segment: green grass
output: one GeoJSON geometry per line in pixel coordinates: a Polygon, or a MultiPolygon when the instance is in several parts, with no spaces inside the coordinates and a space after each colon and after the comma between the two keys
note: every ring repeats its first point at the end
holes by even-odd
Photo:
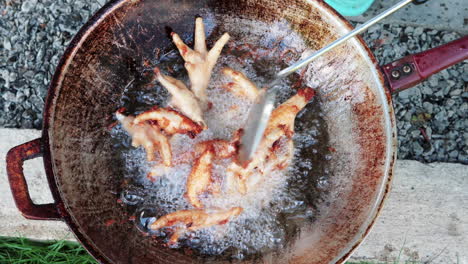
{"type": "MultiPolygon", "coordinates": [[[[16,238],[0,237],[0,264],[72,264],[97,264],[97,262],[88,254],[84,248],[77,243],[66,241],[40,242],[31,240],[24,238],[16,238]]],[[[345,264],[381,264],[383,263],[371,262],[348,262],[345,264]]],[[[390,262],[390,264],[401,264],[400,260],[394,262],[390,262]]],[[[405,264],[415,264],[420,262],[405,262],[405,264]]]]}
{"type": "Polygon", "coordinates": [[[0,237],[0,264],[47,264],[51,263],[58,264],[95,264],[97,263],[79,244],[67,241],[41,242],[34,241],[23,238],[12,238],[0,237]]]}

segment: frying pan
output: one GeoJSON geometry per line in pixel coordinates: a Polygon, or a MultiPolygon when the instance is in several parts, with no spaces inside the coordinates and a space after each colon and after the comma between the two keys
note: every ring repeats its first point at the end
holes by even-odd
{"type": "MultiPolygon", "coordinates": [[[[224,32],[230,32],[234,45],[249,38],[268,48],[273,48],[265,40],[282,39],[282,49],[291,48],[305,52],[317,49],[349,31],[352,26],[322,1],[279,0],[183,1],[118,0],[105,5],[77,34],[63,56],[51,83],[44,113],[43,137],[12,148],[7,155],[7,169],[12,193],[18,208],[26,218],[41,220],[64,220],[85,248],[101,263],[213,263],[242,262],[224,257],[198,255],[188,248],[171,249],[152,236],[143,235],[129,218],[129,212],[119,203],[116,195],[121,189],[124,166],[118,150],[114,146],[108,127],[112,122],[113,112],[139,96],[149,93],[149,103],[158,103],[151,100],[151,95],[158,96],[144,72],[145,61],[158,57],[160,52],[174,49],[167,32],[177,32],[186,39],[191,39],[195,16],[202,16],[207,26],[208,40],[215,40],[224,32]],[[24,160],[42,156],[54,203],[37,205],[30,198],[22,167],[24,160]],[[125,97],[129,89],[141,92],[125,97]]],[[[356,38],[313,63],[301,75],[302,85],[318,88],[316,97],[306,112],[296,122],[303,130],[312,129],[320,132],[316,139],[319,143],[310,148],[301,150],[300,155],[310,160],[313,168],[305,167],[299,170],[311,179],[303,189],[308,192],[315,212],[313,220],[303,225],[283,249],[244,259],[244,263],[343,263],[364,238],[374,223],[389,190],[396,156],[396,136],[395,121],[390,94],[416,84],[432,74],[468,57],[468,38],[464,37],[441,47],[380,67],[362,39],[356,38]],[[319,121],[312,124],[308,120],[319,121]]],[[[265,70],[273,66],[265,64],[265,70]]]]}

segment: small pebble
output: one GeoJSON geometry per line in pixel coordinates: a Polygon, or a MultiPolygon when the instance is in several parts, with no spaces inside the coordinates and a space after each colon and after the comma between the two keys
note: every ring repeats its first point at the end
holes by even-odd
{"type": "Polygon", "coordinates": [[[412,138],[418,138],[421,134],[420,130],[416,129],[418,130],[413,130],[411,133],[412,138]]]}
{"type": "Polygon", "coordinates": [[[422,155],[424,151],[424,148],[416,141],[414,141],[412,145],[413,150],[415,155],[422,155]]]}
{"type": "Polygon", "coordinates": [[[422,35],[422,34],[424,30],[422,27],[418,27],[414,30],[413,35],[416,36],[422,35]]]}
{"type": "Polygon", "coordinates": [[[462,73],[462,78],[464,82],[468,82],[468,71],[462,73]]]}
{"type": "Polygon", "coordinates": [[[450,75],[448,71],[447,70],[446,68],[445,70],[442,70],[439,74],[444,78],[442,79],[448,80],[450,77],[450,75]]]}
{"type": "Polygon", "coordinates": [[[462,91],[461,89],[456,89],[450,92],[450,96],[457,96],[461,95],[462,91]]]}
{"type": "Polygon", "coordinates": [[[434,110],[433,104],[432,104],[429,102],[425,102],[424,101],[423,106],[427,112],[427,113],[432,114],[433,112],[433,108],[434,110]]]}
{"type": "Polygon", "coordinates": [[[411,26],[407,26],[404,31],[405,34],[412,34],[414,32],[414,28],[411,26]]]}
{"type": "Polygon", "coordinates": [[[425,95],[428,95],[433,93],[433,90],[429,87],[428,87],[425,85],[423,86],[422,87],[421,93],[425,95]]]}
{"type": "Polygon", "coordinates": [[[439,81],[437,75],[432,75],[434,76],[431,76],[428,80],[429,85],[432,87],[438,87],[439,83],[439,81]]]}
{"type": "Polygon", "coordinates": [[[11,43],[8,38],[5,37],[3,43],[3,48],[8,51],[12,49],[11,43]]]}

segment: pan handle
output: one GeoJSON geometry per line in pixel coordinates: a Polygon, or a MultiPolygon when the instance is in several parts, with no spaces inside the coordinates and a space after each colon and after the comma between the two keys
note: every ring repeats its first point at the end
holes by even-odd
{"type": "Polygon", "coordinates": [[[388,64],[382,66],[382,69],[386,77],[391,93],[396,93],[409,88],[421,82],[430,76],[468,58],[468,36],[466,36],[446,44],[423,52],[408,56],[388,64]]]}
{"type": "Polygon", "coordinates": [[[42,156],[42,139],[39,138],[15,147],[9,150],[6,157],[7,163],[7,172],[11,190],[17,207],[24,217],[28,219],[39,220],[59,220],[62,219],[55,203],[45,204],[39,204],[41,205],[34,204],[30,197],[27,184],[23,172],[23,167],[24,161],[42,156]]]}

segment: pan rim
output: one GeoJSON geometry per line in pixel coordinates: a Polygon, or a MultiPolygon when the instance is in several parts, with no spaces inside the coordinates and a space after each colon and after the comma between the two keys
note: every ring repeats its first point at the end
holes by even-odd
{"type": "Polygon", "coordinates": [[[50,134],[49,130],[53,123],[53,118],[55,110],[56,101],[60,91],[62,82],[67,71],[77,52],[81,46],[94,29],[98,27],[105,18],[113,13],[113,11],[119,8],[126,3],[133,0],[111,0],[95,13],[80,29],[69,44],[61,58],[57,66],[50,84],[44,106],[44,110],[42,136],[44,148],[43,160],[47,177],[52,194],[63,220],[72,231],[74,235],[83,247],[100,263],[112,263],[99,249],[87,235],[83,233],[73,217],[69,212],[65,205],[62,195],[58,187],[56,179],[56,170],[53,161],[53,155],[51,149],[53,139],[50,134]]]}
{"type": "MultiPolygon", "coordinates": [[[[364,240],[374,226],[377,219],[381,212],[391,187],[391,183],[393,179],[393,175],[394,167],[397,155],[397,135],[395,118],[390,91],[384,77],[377,60],[372,52],[367,45],[362,37],[359,35],[350,41],[355,42],[359,48],[359,52],[368,64],[374,66],[371,67],[372,73],[377,79],[377,91],[382,100],[382,105],[385,121],[386,149],[386,154],[383,177],[382,183],[378,191],[377,198],[372,206],[371,212],[361,226],[359,231],[355,236],[352,241],[342,252],[341,256],[338,256],[329,263],[345,263],[364,240]]],[[[330,15],[330,19],[334,19],[337,24],[342,23],[347,32],[351,31],[354,27],[339,13],[324,1],[305,0],[311,5],[316,4],[325,10],[324,14],[330,15]]]]}
{"type": "MultiPolygon", "coordinates": [[[[63,54],[56,69],[49,87],[44,109],[42,136],[44,147],[44,151],[43,160],[50,188],[55,201],[64,220],[79,241],[93,257],[101,263],[111,263],[92,241],[80,229],[64,204],[55,176],[57,171],[53,163],[53,155],[51,149],[53,142],[53,138],[50,132],[50,127],[52,127],[56,101],[60,92],[64,75],[68,72],[68,67],[74,59],[75,55],[89,35],[106,17],[112,14],[114,10],[129,2],[139,2],[139,0],[111,0],[93,15],[79,31],[74,37],[63,54]]],[[[394,111],[391,102],[391,96],[389,90],[377,61],[373,54],[365,43],[362,37],[358,36],[352,41],[356,43],[359,48],[359,52],[369,65],[374,65],[371,68],[373,76],[376,77],[377,91],[382,100],[382,105],[385,121],[386,147],[387,148],[385,160],[383,180],[369,215],[352,241],[331,263],[344,263],[358,247],[373,227],[387,197],[390,189],[396,157],[396,149],[397,143],[394,111]]],[[[323,13],[327,15],[339,25],[343,26],[345,30],[350,31],[353,27],[348,21],[335,10],[322,0],[306,0],[306,4],[324,9],[323,13]]]]}

